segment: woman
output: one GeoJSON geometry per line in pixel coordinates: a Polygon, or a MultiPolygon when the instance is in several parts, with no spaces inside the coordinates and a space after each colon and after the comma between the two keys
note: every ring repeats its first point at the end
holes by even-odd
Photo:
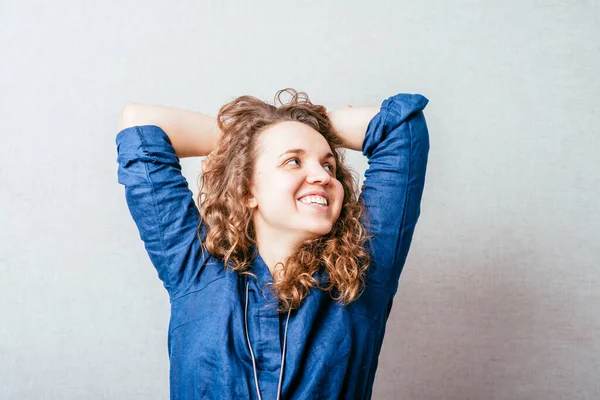
{"type": "Polygon", "coordinates": [[[370,399],[385,327],[419,214],[430,141],[423,111],[429,100],[420,95],[400,94],[385,99],[379,107],[349,107],[329,112],[322,106],[312,104],[306,94],[286,89],[277,93],[278,108],[251,96],[242,96],[221,107],[216,119],[203,114],[164,107],[128,103],[124,108],[117,137],[119,182],[124,185],[128,205],[151,260],[171,298],[169,341],[171,399],[249,399],[370,399]],[[179,163],[180,157],[207,156],[197,209],[179,163]],[[370,164],[358,199],[355,179],[343,160],[342,147],[362,151],[370,164]],[[282,92],[293,95],[287,105],[280,102],[282,92]]]}

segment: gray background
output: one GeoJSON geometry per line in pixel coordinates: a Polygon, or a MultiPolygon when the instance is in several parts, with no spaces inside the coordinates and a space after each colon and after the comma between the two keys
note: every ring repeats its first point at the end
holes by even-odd
{"type": "MultiPolygon", "coordinates": [[[[466,1],[381,2],[353,1],[251,2],[165,1],[43,2],[4,0],[0,3],[0,129],[2,141],[0,148],[0,399],[163,399],[168,397],[167,329],[169,300],[146,254],[117,180],[115,135],[119,110],[126,100],[194,109],[214,116],[222,104],[245,93],[271,101],[276,90],[290,86],[307,92],[313,101],[329,107],[375,105],[396,92],[422,93],[431,100],[425,111],[431,133],[431,151],[421,217],[390,318],[374,388],[374,399],[600,399],[600,209],[599,133],[600,7],[596,1],[466,1]]],[[[185,174],[195,192],[200,158],[183,160],[185,174]]],[[[361,176],[367,164],[360,153],[351,152],[352,164],[361,176]]]]}

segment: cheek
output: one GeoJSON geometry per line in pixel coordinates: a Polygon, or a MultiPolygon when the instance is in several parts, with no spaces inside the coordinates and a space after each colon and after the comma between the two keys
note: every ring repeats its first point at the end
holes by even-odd
{"type": "Polygon", "coordinates": [[[340,204],[343,203],[344,197],[344,190],[342,185],[341,182],[337,181],[336,182],[336,190],[335,188],[337,198],[340,200],[340,204]]]}
{"type": "Polygon", "coordinates": [[[294,197],[299,188],[302,183],[302,181],[289,174],[284,175],[278,174],[273,174],[268,177],[263,177],[260,183],[260,192],[258,197],[261,199],[264,204],[278,203],[282,201],[294,200],[294,197]]]}

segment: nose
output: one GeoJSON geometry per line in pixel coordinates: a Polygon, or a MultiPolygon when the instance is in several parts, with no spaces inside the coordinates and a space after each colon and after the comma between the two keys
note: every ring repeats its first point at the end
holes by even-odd
{"type": "Polygon", "coordinates": [[[327,186],[331,180],[331,175],[326,169],[319,165],[312,168],[308,171],[307,176],[307,182],[312,183],[320,183],[327,186]]]}

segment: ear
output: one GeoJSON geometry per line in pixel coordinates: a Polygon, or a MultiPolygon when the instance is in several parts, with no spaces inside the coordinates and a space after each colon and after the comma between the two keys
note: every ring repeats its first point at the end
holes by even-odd
{"type": "Polygon", "coordinates": [[[250,188],[248,188],[249,193],[245,195],[243,202],[246,207],[252,209],[256,208],[258,206],[258,202],[254,194],[255,194],[255,189],[254,182],[250,182],[250,188]]]}
{"type": "Polygon", "coordinates": [[[245,200],[244,203],[246,207],[251,208],[256,208],[258,204],[256,199],[253,195],[249,195],[245,200]]]}

